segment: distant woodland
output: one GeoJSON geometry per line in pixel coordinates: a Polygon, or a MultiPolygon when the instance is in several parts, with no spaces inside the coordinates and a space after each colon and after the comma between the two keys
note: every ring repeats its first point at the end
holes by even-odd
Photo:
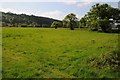
{"type": "Polygon", "coordinates": [[[2,14],[2,26],[5,27],[50,27],[51,23],[55,21],[60,22],[62,22],[60,20],[56,20],[51,18],[41,17],[33,15],[19,14],[17,14],[9,12],[5,13],[6,12],[1,12],[2,14]]]}
{"type": "Polygon", "coordinates": [[[62,21],[53,19],[51,18],[43,17],[32,15],[21,14],[17,14],[9,12],[6,13],[2,12],[2,26],[5,27],[44,27],[42,28],[51,27],[57,29],[57,27],[70,28],[70,30],[74,30],[74,28],[87,28],[93,31],[97,31],[110,32],[118,32],[120,31],[119,26],[120,28],[120,10],[119,8],[115,8],[110,5],[106,4],[100,4],[98,3],[92,6],[91,7],[89,12],[88,12],[81,18],[80,19],[76,17],[76,14],[72,13],[69,14],[65,16],[65,17],[62,21]]]}

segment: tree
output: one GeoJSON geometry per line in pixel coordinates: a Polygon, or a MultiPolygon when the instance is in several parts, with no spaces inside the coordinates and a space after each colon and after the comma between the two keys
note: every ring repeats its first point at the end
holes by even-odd
{"type": "Polygon", "coordinates": [[[99,27],[99,21],[97,20],[93,20],[89,23],[91,24],[90,29],[93,31],[97,31],[99,27]]]}
{"type": "Polygon", "coordinates": [[[89,26],[90,29],[93,30],[98,30],[100,26],[101,28],[104,32],[111,32],[112,26],[110,25],[110,21],[108,20],[113,19],[115,21],[120,19],[120,10],[118,8],[114,8],[107,4],[102,4],[96,3],[98,4],[93,5],[89,12],[86,14],[88,15],[86,15],[82,18],[80,20],[81,24],[84,24],[85,27],[86,25],[89,26]],[[84,18],[84,22],[83,20],[84,18]]]}
{"type": "Polygon", "coordinates": [[[62,22],[64,28],[67,28],[68,27],[67,22],[68,21],[64,20],[62,22]]]}
{"type": "Polygon", "coordinates": [[[56,21],[54,21],[51,25],[51,27],[56,29],[58,29],[56,28],[61,26],[61,23],[56,21]]]}
{"type": "Polygon", "coordinates": [[[63,26],[67,26],[70,27],[71,30],[74,30],[74,26],[78,23],[75,22],[77,22],[77,18],[75,14],[71,13],[67,15],[63,20],[63,26]]]}
{"type": "Polygon", "coordinates": [[[111,32],[111,28],[112,28],[109,23],[109,20],[106,18],[104,19],[99,20],[99,24],[103,32],[111,32]]]}
{"type": "Polygon", "coordinates": [[[84,17],[82,18],[81,18],[79,22],[80,23],[79,27],[80,25],[80,28],[82,28],[86,26],[86,21],[84,17]]]}

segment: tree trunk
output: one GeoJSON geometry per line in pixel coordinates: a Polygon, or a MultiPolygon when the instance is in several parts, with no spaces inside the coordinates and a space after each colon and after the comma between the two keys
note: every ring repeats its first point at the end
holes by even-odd
{"type": "Polygon", "coordinates": [[[73,30],[75,29],[71,26],[70,29],[73,30]]]}
{"type": "Polygon", "coordinates": [[[70,29],[73,30],[74,30],[74,28],[71,22],[70,23],[70,29]]]}

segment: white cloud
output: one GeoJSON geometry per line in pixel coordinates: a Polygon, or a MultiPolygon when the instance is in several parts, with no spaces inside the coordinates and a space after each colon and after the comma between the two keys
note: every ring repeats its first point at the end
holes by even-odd
{"type": "Polygon", "coordinates": [[[83,7],[88,5],[92,2],[89,0],[82,0],[82,2],[78,3],[77,6],[79,7],[83,7]]]}
{"type": "Polygon", "coordinates": [[[79,7],[83,7],[91,3],[93,1],[91,0],[63,0],[65,1],[61,0],[62,2],[68,5],[75,5],[79,7]]]}
{"type": "Polygon", "coordinates": [[[50,18],[62,20],[65,16],[66,14],[63,12],[58,10],[45,12],[40,11],[42,12],[38,11],[30,11],[26,9],[21,9],[23,10],[18,9],[20,10],[16,9],[18,10],[15,9],[5,8],[6,9],[0,8],[0,11],[6,12],[10,12],[18,14],[23,14],[32,15],[32,14],[37,16],[48,17],[50,18]]]}
{"type": "Polygon", "coordinates": [[[76,14],[76,16],[78,19],[78,20],[82,18],[84,15],[80,15],[76,14]]]}
{"type": "Polygon", "coordinates": [[[54,11],[44,12],[40,14],[38,14],[38,15],[47,17],[57,19],[62,20],[64,18],[65,14],[64,12],[57,10],[54,11]]]}
{"type": "Polygon", "coordinates": [[[77,2],[77,0],[61,0],[61,2],[62,2],[69,5],[74,4],[78,3],[77,2]]]}
{"type": "Polygon", "coordinates": [[[32,14],[27,10],[24,9],[20,10],[13,9],[9,8],[3,9],[4,8],[0,8],[0,11],[6,12],[10,12],[20,14],[24,14],[22,13],[30,15],[32,14]]]}
{"type": "Polygon", "coordinates": [[[92,0],[81,0],[84,2],[92,2],[92,0]]]}
{"type": "Polygon", "coordinates": [[[76,5],[79,7],[83,7],[86,6],[90,4],[89,2],[82,2],[76,5]]]}
{"type": "MultiPolygon", "coordinates": [[[[35,1],[31,0],[0,0],[0,2],[69,2],[74,1],[72,2],[76,1],[79,2],[83,2],[85,0],[33,0],[35,1]]],[[[108,2],[108,0],[90,0],[88,1],[95,2],[108,2]]],[[[119,2],[119,0],[109,0],[109,2],[119,2]]]]}

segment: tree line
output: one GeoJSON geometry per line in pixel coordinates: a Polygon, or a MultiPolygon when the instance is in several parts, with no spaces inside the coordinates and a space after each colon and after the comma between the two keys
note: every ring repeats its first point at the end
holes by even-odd
{"type": "Polygon", "coordinates": [[[1,12],[2,14],[2,26],[5,27],[49,27],[53,21],[61,22],[62,21],[50,18],[42,17],[31,15],[21,14],[17,14],[9,12],[5,13],[6,12],[1,12]]]}
{"type": "MultiPolygon", "coordinates": [[[[111,32],[115,31],[118,32],[120,31],[119,26],[120,28],[120,10],[118,8],[114,8],[107,4],[102,4],[96,3],[98,4],[93,5],[90,10],[89,13],[88,11],[86,15],[79,20],[77,18],[75,14],[73,13],[71,13],[67,15],[66,16],[62,21],[62,23],[61,23],[63,27],[68,27],[72,30],[75,30],[73,29],[77,26],[81,28],[88,28],[93,31],[100,31],[107,32],[111,32]]],[[[54,23],[50,26],[53,27],[57,28],[56,23],[58,26],[58,23],[60,24],[60,22],[54,22],[52,22],[54,23]]]]}
{"type": "Polygon", "coordinates": [[[98,3],[94,5],[90,8],[90,11],[85,14],[81,19],[78,19],[74,13],[71,13],[65,16],[65,17],[62,21],[53,19],[52,18],[40,17],[32,15],[20,14],[16,14],[9,12],[7,13],[1,12],[2,14],[2,26],[17,27],[54,27],[56,30],[58,27],[69,28],[72,30],[74,30],[74,28],[88,28],[89,30],[96,31],[110,32],[114,31],[114,30],[119,32],[120,31],[119,26],[120,28],[120,9],[111,7],[110,5],[106,4],[100,4],[98,3]]]}

